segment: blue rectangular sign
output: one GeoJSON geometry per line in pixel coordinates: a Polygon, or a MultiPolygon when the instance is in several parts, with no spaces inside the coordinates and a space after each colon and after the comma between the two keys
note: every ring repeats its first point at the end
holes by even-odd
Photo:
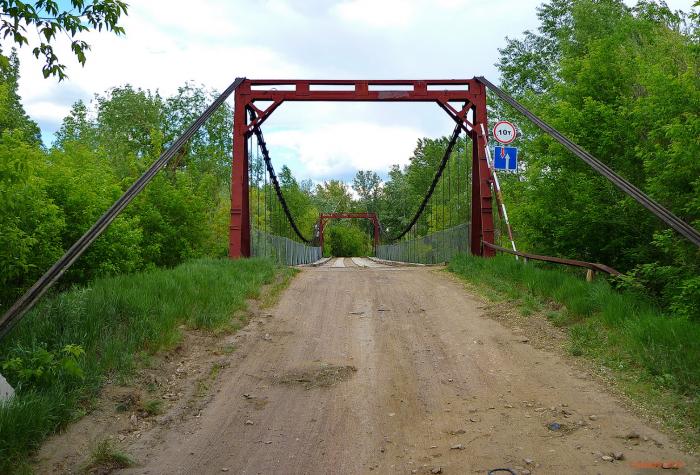
{"type": "Polygon", "coordinates": [[[494,151],[494,168],[497,170],[509,170],[513,171],[517,170],[517,157],[518,149],[515,147],[495,146],[494,151]]]}

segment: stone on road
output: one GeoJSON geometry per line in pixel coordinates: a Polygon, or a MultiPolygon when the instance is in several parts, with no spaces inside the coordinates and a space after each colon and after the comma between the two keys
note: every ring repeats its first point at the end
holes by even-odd
{"type": "Polygon", "coordinates": [[[385,265],[375,262],[370,259],[362,257],[352,257],[351,259],[354,264],[359,267],[371,267],[369,268],[385,267],[385,265]]]}

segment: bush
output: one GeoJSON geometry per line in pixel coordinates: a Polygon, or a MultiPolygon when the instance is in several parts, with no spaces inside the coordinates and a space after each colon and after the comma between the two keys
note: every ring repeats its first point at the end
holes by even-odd
{"type": "Polygon", "coordinates": [[[370,254],[372,249],[371,241],[367,233],[353,226],[347,226],[342,224],[329,227],[325,229],[324,248],[324,254],[339,257],[365,256],[370,254]]]}

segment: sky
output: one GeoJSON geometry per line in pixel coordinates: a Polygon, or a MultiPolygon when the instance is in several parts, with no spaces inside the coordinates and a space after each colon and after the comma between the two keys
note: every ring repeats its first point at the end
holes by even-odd
{"type": "MultiPolygon", "coordinates": [[[[129,0],[129,15],[121,21],[127,33],[120,37],[107,33],[88,33],[84,38],[91,46],[84,68],[75,61],[66,45],[58,46],[59,56],[68,66],[68,80],[42,79],[41,64],[26,47],[20,49],[21,69],[20,92],[27,112],[40,125],[45,142],[49,145],[74,101],[87,101],[110,88],[127,84],[169,95],[188,80],[221,91],[236,77],[283,79],[428,79],[467,78],[482,75],[498,82],[499,76],[494,64],[507,36],[516,37],[523,31],[537,28],[536,8],[542,0],[197,0],[129,0]]],[[[318,182],[328,179],[350,180],[357,170],[375,170],[383,176],[392,164],[407,164],[419,138],[449,135],[454,125],[444,112],[435,104],[361,103],[286,103],[274,112],[263,128],[276,169],[287,163],[298,178],[318,182]]],[[[668,0],[669,7],[689,11],[693,0],[668,0]]]]}

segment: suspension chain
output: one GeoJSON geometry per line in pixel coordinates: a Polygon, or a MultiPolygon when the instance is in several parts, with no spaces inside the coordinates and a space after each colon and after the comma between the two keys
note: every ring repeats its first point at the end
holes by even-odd
{"type": "MultiPolygon", "coordinates": [[[[276,193],[278,200],[281,205],[289,223],[297,236],[305,243],[310,244],[311,240],[302,235],[290,211],[282,193],[281,188],[270,158],[268,149],[261,130],[258,126],[254,126],[254,133],[257,137],[258,145],[263,155],[267,170],[276,193]]],[[[250,110],[251,121],[256,119],[254,112],[250,110]]]]}
{"type": "Polygon", "coordinates": [[[453,132],[439,167],[427,192],[414,217],[404,230],[398,235],[390,240],[391,243],[400,239],[409,232],[413,226],[418,220],[422,214],[436,187],[448,162],[455,144],[460,134],[461,130],[462,124],[458,123],[453,132]]]}

